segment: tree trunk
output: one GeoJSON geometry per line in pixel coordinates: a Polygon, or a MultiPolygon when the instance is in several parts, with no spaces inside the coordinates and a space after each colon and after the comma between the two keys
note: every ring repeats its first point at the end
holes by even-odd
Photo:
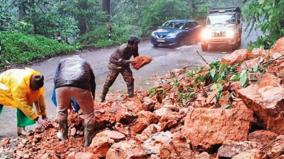
{"type": "Polygon", "coordinates": [[[110,14],[110,0],[102,0],[102,9],[107,13],[108,13],[109,16],[110,14]]]}
{"type": "MultiPolygon", "coordinates": [[[[87,32],[88,30],[88,25],[87,18],[85,16],[79,15],[77,18],[78,23],[79,27],[78,25],[80,31],[80,35],[81,35],[87,32]]],[[[87,0],[79,0],[77,4],[80,11],[81,9],[82,11],[88,8],[88,5],[87,0]]]]}
{"type": "Polygon", "coordinates": [[[85,17],[78,17],[79,26],[80,34],[81,35],[87,32],[87,27],[88,29],[87,23],[85,17]]]}
{"type": "Polygon", "coordinates": [[[19,0],[18,5],[18,15],[20,20],[24,18],[26,15],[26,9],[25,2],[20,2],[19,0]]]}

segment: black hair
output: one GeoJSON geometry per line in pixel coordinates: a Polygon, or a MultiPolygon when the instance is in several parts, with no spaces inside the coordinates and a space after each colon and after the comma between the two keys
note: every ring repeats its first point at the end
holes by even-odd
{"type": "Polygon", "coordinates": [[[33,90],[37,90],[41,88],[42,86],[43,88],[44,82],[44,76],[42,75],[33,75],[31,78],[31,84],[30,82],[31,86],[31,87],[33,90]]]}
{"type": "Polygon", "coordinates": [[[134,44],[138,44],[140,41],[141,40],[137,37],[133,36],[128,39],[128,44],[133,45],[134,44]]]}

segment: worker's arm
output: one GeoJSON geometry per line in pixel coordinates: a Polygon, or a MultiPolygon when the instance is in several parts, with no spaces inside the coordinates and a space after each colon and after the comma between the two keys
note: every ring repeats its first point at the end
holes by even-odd
{"type": "Polygon", "coordinates": [[[35,111],[34,111],[32,106],[27,103],[25,99],[20,97],[19,99],[19,96],[16,100],[16,104],[19,106],[17,108],[21,110],[24,114],[32,120],[37,120],[38,118],[38,116],[35,111]]]}
{"type": "Polygon", "coordinates": [[[134,58],[135,57],[139,56],[138,50],[138,46],[137,49],[136,48],[133,54],[134,58]]]}
{"type": "Polygon", "coordinates": [[[28,117],[32,120],[36,120],[38,117],[37,113],[33,110],[33,106],[29,103],[27,102],[26,95],[27,87],[25,86],[17,86],[19,87],[14,87],[12,90],[12,95],[15,106],[19,109],[28,117]]]}
{"type": "Polygon", "coordinates": [[[41,115],[41,116],[44,120],[47,116],[46,110],[46,106],[44,96],[42,93],[39,97],[38,101],[36,102],[37,110],[37,114],[40,115],[41,115]]]}
{"type": "Polygon", "coordinates": [[[119,54],[121,53],[117,52],[120,50],[117,50],[116,52],[112,54],[110,58],[110,62],[117,65],[121,65],[119,66],[123,65],[121,56],[119,54]]]}

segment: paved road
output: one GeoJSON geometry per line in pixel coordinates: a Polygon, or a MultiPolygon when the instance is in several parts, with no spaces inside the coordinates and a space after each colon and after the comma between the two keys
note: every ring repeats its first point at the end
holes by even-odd
{"type": "MultiPolygon", "coordinates": [[[[159,76],[163,75],[169,71],[176,68],[180,68],[186,66],[200,66],[205,64],[196,52],[197,49],[200,50],[200,45],[183,46],[178,48],[171,49],[167,48],[153,48],[149,41],[144,41],[139,44],[139,50],[140,54],[149,55],[153,57],[153,62],[138,71],[134,71],[135,83],[135,88],[143,88],[145,89],[150,88],[153,84],[154,80],[150,80],[155,76],[159,76]]],[[[96,93],[98,98],[102,89],[103,84],[106,77],[107,69],[108,59],[110,55],[116,48],[108,48],[106,49],[101,49],[93,51],[86,51],[78,53],[82,57],[86,59],[91,65],[94,71],[96,77],[97,89],[96,93]]],[[[41,71],[45,76],[45,83],[47,108],[49,117],[52,118],[55,116],[56,110],[54,106],[50,102],[51,91],[53,87],[53,78],[57,64],[58,64],[59,60],[68,56],[62,56],[58,57],[52,58],[45,61],[28,66],[37,70],[41,71]]],[[[6,108],[4,107],[3,113],[0,116],[0,136],[11,136],[16,135],[16,114],[15,110],[6,108]]],[[[219,51],[209,52],[205,53],[200,51],[205,58],[208,62],[216,60],[220,58],[226,54],[219,51]]],[[[122,93],[126,93],[126,86],[120,75],[119,79],[115,82],[110,91],[125,91],[122,93]]],[[[259,35],[255,31],[252,35],[248,36],[244,35],[242,47],[246,47],[249,41],[253,40],[259,35]]]]}

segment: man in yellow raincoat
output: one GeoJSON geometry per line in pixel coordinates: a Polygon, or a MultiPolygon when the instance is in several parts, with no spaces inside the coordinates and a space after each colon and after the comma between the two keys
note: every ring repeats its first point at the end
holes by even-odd
{"type": "Polygon", "coordinates": [[[4,72],[0,74],[0,114],[3,106],[8,106],[12,107],[17,108],[17,117],[18,135],[25,135],[25,126],[31,125],[38,121],[38,124],[43,124],[46,117],[46,107],[44,99],[44,90],[43,86],[44,82],[44,78],[41,73],[29,68],[23,69],[11,69],[4,72]],[[36,111],[32,106],[35,105],[36,111]],[[38,117],[41,116],[41,119],[38,117]]]}

